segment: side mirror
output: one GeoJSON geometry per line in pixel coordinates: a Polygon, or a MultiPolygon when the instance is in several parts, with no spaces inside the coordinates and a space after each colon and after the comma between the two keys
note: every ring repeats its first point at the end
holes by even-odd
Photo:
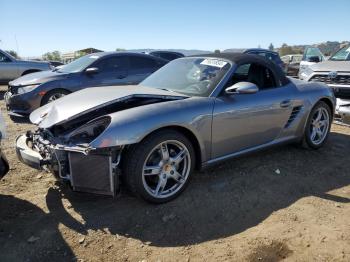
{"type": "Polygon", "coordinates": [[[230,95],[233,94],[253,94],[258,92],[259,90],[259,88],[254,83],[248,82],[239,82],[225,89],[225,93],[230,95]]]}
{"type": "Polygon", "coordinates": [[[308,62],[319,63],[320,62],[320,58],[317,56],[312,56],[307,59],[308,62]]]}
{"type": "Polygon", "coordinates": [[[99,69],[96,67],[90,67],[92,68],[88,68],[84,71],[88,74],[91,75],[91,74],[95,74],[99,72],[99,69]]]}

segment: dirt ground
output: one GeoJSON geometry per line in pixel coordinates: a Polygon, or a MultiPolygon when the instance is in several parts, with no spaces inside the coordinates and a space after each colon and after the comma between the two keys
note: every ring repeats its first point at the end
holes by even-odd
{"type": "Polygon", "coordinates": [[[73,192],[68,187],[57,182],[49,173],[39,172],[21,164],[14,154],[14,138],[33,126],[23,123],[15,123],[8,118],[2,97],[4,87],[0,87],[0,107],[7,123],[7,137],[3,142],[3,148],[11,166],[10,172],[0,183],[0,261],[224,261],[328,261],[350,261],[350,128],[334,125],[327,146],[317,151],[310,151],[291,145],[272,149],[226,162],[209,170],[195,173],[187,190],[176,200],[164,205],[150,205],[123,192],[117,199],[73,192]]]}

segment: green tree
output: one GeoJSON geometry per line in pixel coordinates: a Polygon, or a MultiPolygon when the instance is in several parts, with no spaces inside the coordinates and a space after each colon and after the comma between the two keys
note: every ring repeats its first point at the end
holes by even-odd
{"type": "Polygon", "coordinates": [[[19,57],[16,51],[12,50],[6,50],[7,53],[16,58],[20,58],[19,57]]]}
{"type": "Polygon", "coordinates": [[[59,51],[55,51],[51,52],[48,52],[43,55],[42,56],[43,60],[52,61],[60,61],[62,60],[61,55],[59,51]]]}
{"type": "Polygon", "coordinates": [[[126,49],[122,48],[116,48],[116,51],[126,51],[126,49]]]}
{"type": "Polygon", "coordinates": [[[271,42],[268,48],[269,50],[273,51],[274,49],[274,47],[272,43],[271,42]]]}
{"type": "Polygon", "coordinates": [[[289,46],[285,43],[284,43],[279,50],[280,57],[281,56],[287,55],[289,54],[293,54],[294,52],[293,48],[290,46],[289,46]]]}
{"type": "Polygon", "coordinates": [[[88,53],[80,51],[76,52],[75,51],[74,59],[77,59],[88,54],[88,53]]]}
{"type": "Polygon", "coordinates": [[[217,49],[213,52],[216,53],[221,53],[219,49],[217,49]]]}

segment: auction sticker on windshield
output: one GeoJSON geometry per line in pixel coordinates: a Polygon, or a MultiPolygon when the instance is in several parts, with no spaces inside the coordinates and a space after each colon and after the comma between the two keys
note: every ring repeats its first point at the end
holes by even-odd
{"type": "Polygon", "coordinates": [[[228,63],[222,60],[216,59],[205,59],[199,64],[204,65],[212,66],[220,68],[224,67],[224,66],[228,63]]]}

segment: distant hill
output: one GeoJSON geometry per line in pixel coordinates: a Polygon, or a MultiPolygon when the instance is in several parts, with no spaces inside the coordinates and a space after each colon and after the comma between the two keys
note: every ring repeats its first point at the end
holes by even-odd
{"type": "MultiPolygon", "coordinates": [[[[308,45],[289,45],[283,44],[281,47],[273,49],[278,52],[283,53],[282,55],[295,53],[293,54],[302,54],[304,51],[306,47],[311,46],[318,47],[323,54],[327,56],[331,55],[343,45],[349,44],[350,42],[348,41],[344,41],[340,42],[336,41],[329,41],[321,43],[308,45]],[[285,50],[282,51],[283,47],[285,50]]],[[[225,52],[241,52],[246,49],[250,49],[248,48],[232,48],[222,51],[225,52]]]]}
{"type": "MultiPolygon", "coordinates": [[[[309,46],[318,47],[323,54],[327,56],[329,56],[332,54],[342,46],[350,43],[349,41],[344,41],[340,42],[336,41],[329,41],[321,43],[308,45],[293,45],[289,46],[296,52],[294,53],[303,53],[304,49],[309,46]]],[[[276,48],[277,51],[280,51],[281,48],[276,48]]]]}
{"type": "Polygon", "coordinates": [[[196,50],[178,49],[152,49],[148,48],[146,49],[129,49],[126,51],[137,52],[149,52],[158,50],[167,51],[179,52],[185,55],[185,56],[194,55],[198,55],[202,54],[213,53],[210,51],[200,50],[196,50]]]}

